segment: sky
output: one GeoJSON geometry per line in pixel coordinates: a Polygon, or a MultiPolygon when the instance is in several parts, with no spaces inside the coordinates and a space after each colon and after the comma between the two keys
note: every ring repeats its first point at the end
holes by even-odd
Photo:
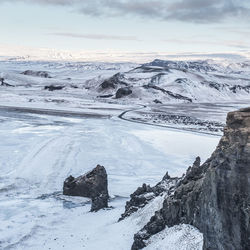
{"type": "Polygon", "coordinates": [[[239,54],[250,53],[250,0],[0,0],[1,21],[0,30],[0,45],[10,48],[17,46],[75,51],[79,50],[90,51],[112,51],[142,53],[182,53],[239,54]]]}

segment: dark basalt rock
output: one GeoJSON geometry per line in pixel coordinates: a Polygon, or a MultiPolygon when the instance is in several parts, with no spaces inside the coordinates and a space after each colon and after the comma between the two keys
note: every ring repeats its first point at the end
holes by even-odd
{"type": "Polygon", "coordinates": [[[250,91],[250,85],[246,86],[236,85],[230,88],[230,89],[233,93],[237,93],[238,91],[242,91],[243,90],[247,92],[248,94],[250,91]]]}
{"type": "Polygon", "coordinates": [[[99,98],[108,98],[113,97],[113,94],[108,94],[106,95],[102,95],[96,96],[99,98]]]}
{"type": "Polygon", "coordinates": [[[160,182],[153,187],[150,187],[150,185],[143,184],[142,187],[138,187],[136,191],[132,194],[130,196],[130,200],[126,202],[125,211],[121,216],[119,220],[120,221],[129,216],[133,213],[137,211],[147,205],[151,200],[160,195],[161,195],[166,192],[170,194],[173,189],[176,185],[180,179],[181,178],[172,178],[168,175],[168,171],[166,174],[160,182]]]}
{"type": "Polygon", "coordinates": [[[153,102],[157,104],[161,104],[163,103],[159,100],[157,99],[156,98],[153,102]]]}
{"type": "Polygon", "coordinates": [[[0,78],[0,86],[14,87],[15,86],[7,83],[6,83],[4,78],[0,78]]]}
{"type": "Polygon", "coordinates": [[[188,82],[188,79],[186,78],[178,78],[174,81],[179,84],[184,84],[188,82]]]}
{"type": "Polygon", "coordinates": [[[92,204],[91,211],[97,211],[103,208],[109,207],[108,206],[108,201],[109,197],[108,190],[108,185],[107,174],[105,169],[103,166],[97,165],[97,167],[92,170],[84,175],[80,176],[76,178],[70,176],[64,181],[63,192],[64,195],[74,196],[78,196],[90,198],[92,199],[92,204]]]}
{"type": "Polygon", "coordinates": [[[102,89],[107,89],[111,88],[115,89],[118,84],[127,86],[128,84],[121,79],[123,79],[123,75],[120,73],[118,73],[116,74],[103,82],[100,86],[102,89]]]}
{"type": "Polygon", "coordinates": [[[147,84],[149,85],[143,85],[143,88],[148,89],[152,88],[153,89],[158,90],[165,94],[166,94],[171,97],[175,99],[183,100],[188,102],[192,102],[192,99],[188,97],[181,95],[177,93],[174,93],[168,90],[166,90],[157,86],[156,86],[152,84],[147,84]]]}
{"type": "Polygon", "coordinates": [[[172,226],[183,223],[193,225],[203,233],[204,241],[203,250],[246,250],[250,249],[250,108],[238,111],[229,113],[227,117],[227,124],[224,130],[224,134],[213,154],[203,165],[199,166],[199,159],[197,159],[193,166],[187,170],[185,177],[177,184],[173,194],[167,197],[164,202],[161,210],[157,211],[145,227],[134,236],[134,242],[132,248],[134,250],[143,248],[150,237],[164,229],[167,226],[172,226]]]}
{"type": "Polygon", "coordinates": [[[191,129],[184,126],[194,126],[198,130],[206,132],[211,132],[213,133],[218,132],[222,132],[225,125],[223,123],[215,121],[203,120],[190,116],[175,114],[168,114],[158,113],[154,112],[156,113],[151,113],[143,114],[144,121],[147,122],[151,122],[151,121],[155,122],[159,122],[167,124],[174,124],[183,125],[183,128],[192,130],[191,129]]]}
{"type": "Polygon", "coordinates": [[[49,74],[48,72],[44,71],[39,71],[27,70],[23,72],[20,74],[26,75],[39,77],[46,78],[52,78],[49,74]]]}
{"type": "Polygon", "coordinates": [[[131,94],[132,94],[132,90],[128,87],[123,87],[125,88],[119,88],[116,93],[116,98],[118,99],[119,98],[123,98],[121,97],[127,96],[131,94]]]}
{"type": "Polygon", "coordinates": [[[65,86],[61,86],[49,85],[50,86],[45,86],[44,89],[47,90],[52,91],[59,90],[63,90],[61,89],[65,88],[65,86]]]}

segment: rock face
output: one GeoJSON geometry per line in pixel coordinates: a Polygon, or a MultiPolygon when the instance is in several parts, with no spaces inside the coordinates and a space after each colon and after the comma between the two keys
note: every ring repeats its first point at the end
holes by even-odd
{"type": "Polygon", "coordinates": [[[143,248],[150,236],[159,232],[167,226],[171,226],[183,223],[192,225],[198,228],[203,234],[204,240],[203,249],[210,250],[246,250],[250,249],[250,108],[229,113],[227,117],[227,124],[224,130],[224,134],[219,143],[215,151],[212,155],[203,165],[199,166],[199,159],[197,159],[193,166],[187,170],[185,177],[180,180],[175,189],[172,195],[168,196],[163,203],[163,208],[155,213],[146,226],[134,236],[134,242],[132,248],[134,250],[143,248]]]}
{"type": "Polygon", "coordinates": [[[111,88],[115,89],[117,85],[123,85],[127,86],[127,84],[124,80],[123,82],[123,75],[120,73],[118,73],[116,74],[103,82],[100,86],[102,89],[107,89],[111,88]]]}
{"type": "Polygon", "coordinates": [[[131,94],[132,94],[132,90],[128,87],[123,87],[125,88],[119,88],[116,93],[116,98],[118,99],[119,98],[123,98],[121,97],[127,96],[131,94]]]}
{"type": "Polygon", "coordinates": [[[119,220],[120,221],[127,217],[133,213],[147,205],[151,200],[158,196],[163,194],[163,193],[167,192],[170,194],[180,179],[181,178],[172,178],[168,175],[168,171],[163,178],[158,184],[153,187],[150,187],[150,185],[143,184],[142,187],[138,187],[136,191],[132,194],[130,196],[131,200],[127,202],[125,207],[125,211],[121,216],[119,220]]]}
{"type": "Polygon", "coordinates": [[[109,200],[108,187],[107,174],[105,169],[103,166],[97,165],[97,167],[92,170],[84,175],[80,176],[76,178],[70,176],[64,181],[63,192],[64,195],[75,196],[87,197],[92,199],[92,204],[91,211],[97,211],[103,208],[104,208],[108,207],[108,198],[109,200]]]}

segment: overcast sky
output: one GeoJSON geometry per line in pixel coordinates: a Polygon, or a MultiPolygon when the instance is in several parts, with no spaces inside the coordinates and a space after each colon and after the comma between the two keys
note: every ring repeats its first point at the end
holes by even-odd
{"type": "Polygon", "coordinates": [[[186,52],[203,53],[243,52],[250,50],[250,0],[245,0],[0,0],[1,19],[0,32],[0,44],[13,45],[62,49],[87,50],[110,50],[143,52],[161,52],[182,53],[186,52]]]}

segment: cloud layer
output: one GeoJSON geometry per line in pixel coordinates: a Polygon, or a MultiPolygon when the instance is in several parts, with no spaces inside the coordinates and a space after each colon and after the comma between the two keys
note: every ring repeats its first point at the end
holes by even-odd
{"type": "Polygon", "coordinates": [[[140,40],[133,36],[124,36],[112,35],[94,34],[83,34],[67,32],[58,32],[54,33],[50,33],[47,35],[64,36],[62,37],[80,38],[88,39],[101,40],[116,40],[133,41],[138,41],[140,40]]]}
{"type": "MultiPolygon", "coordinates": [[[[20,2],[43,4],[62,6],[67,6],[76,10],[86,15],[95,16],[115,17],[116,16],[132,16],[165,20],[174,20],[197,23],[214,23],[222,21],[228,18],[240,18],[242,19],[250,17],[250,5],[248,0],[14,0],[20,2]]],[[[0,3],[9,1],[6,0],[0,0],[0,3]]]]}

